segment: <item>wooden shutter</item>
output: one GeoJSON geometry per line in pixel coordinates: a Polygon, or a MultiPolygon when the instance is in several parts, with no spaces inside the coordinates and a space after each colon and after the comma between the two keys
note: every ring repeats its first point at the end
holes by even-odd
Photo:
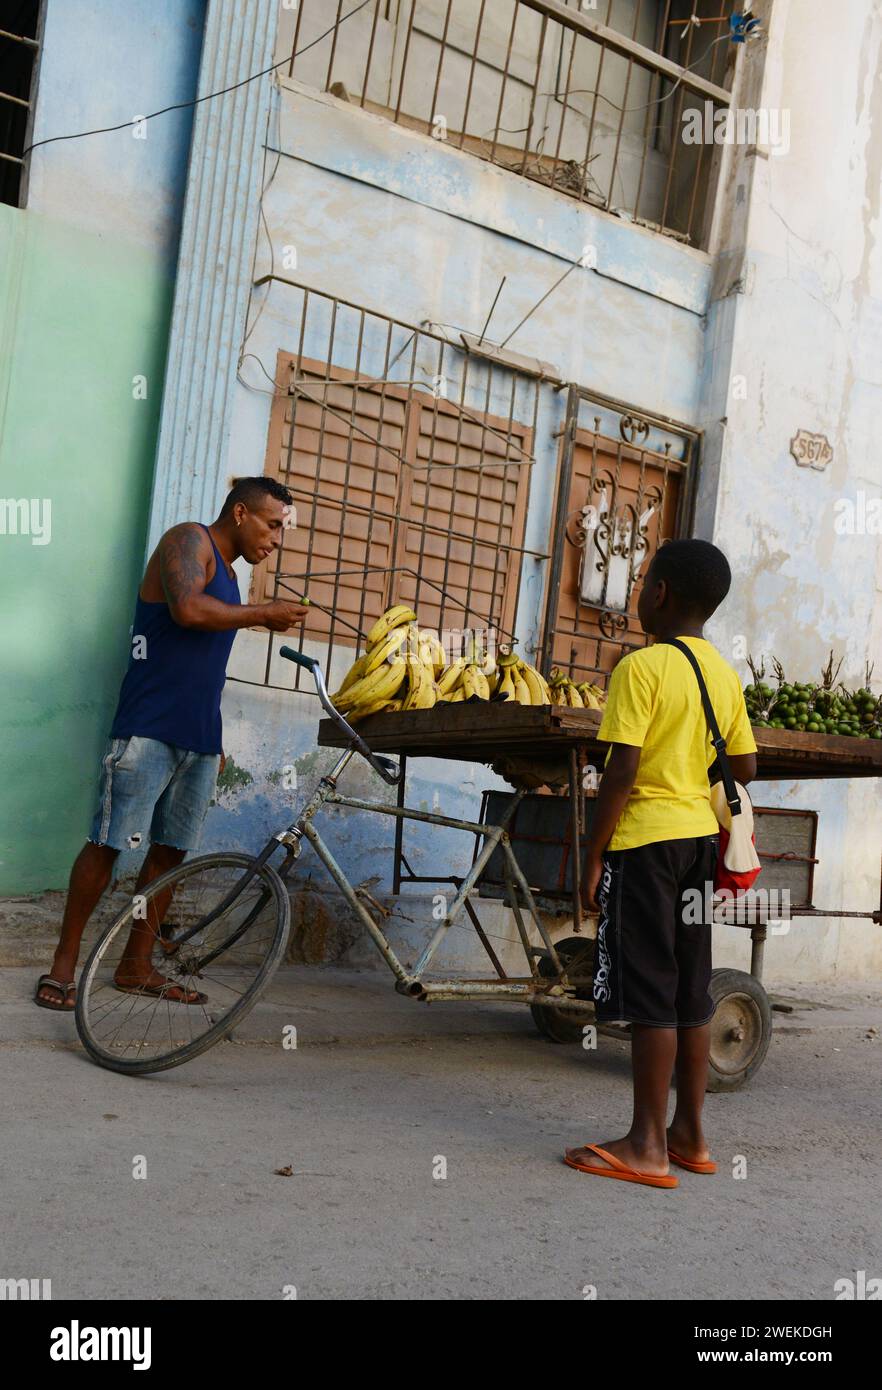
{"type": "Polygon", "coordinates": [[[341,370],[301,359],[293,384],[294,361],[286,357],[280,362],[279,385],[288,380],[290,393],[275,400],[269,436],[266,472],[290,487],[295,496],[297,525],[286,533],[276,566],[255,572],[258,599],[308,594],[315,607],[309,619],[309,636],[328,638],[332,645],[354,646],[391,602],[409,602],[423,626],[436,629],[493,626],[508,634],[514,626],[527,502],[532,434],[528,426],[476,412],[465,413],[452,402],[404,387],[375,385],[341,370]]]}

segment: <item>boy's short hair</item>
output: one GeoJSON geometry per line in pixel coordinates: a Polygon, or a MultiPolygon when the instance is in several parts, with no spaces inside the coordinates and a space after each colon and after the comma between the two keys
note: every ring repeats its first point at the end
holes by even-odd
{"type": "Polygon", "coordinates": [[[225,500],[220,513],[221,518],[229,514],[235,504],[241,502],[251,510],[268,496],[289,505],[293,504],[293,494],[282,484],[274,479],[261,476],[235,479],[232,487],[225,500]]]}
{"type": "Polygon", "coordinates": [[[698,539],[670,540],[657,550],[652,560],[649,571],[654,581],[664,579],[683,608],[698,614],[704,619],[708,618],[724,600],[731,586],[731,569],[724,553],[711,543],[698,539]]]}

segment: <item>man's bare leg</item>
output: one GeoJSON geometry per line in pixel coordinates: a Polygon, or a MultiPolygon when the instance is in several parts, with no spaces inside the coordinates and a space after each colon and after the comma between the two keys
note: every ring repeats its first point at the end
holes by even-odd
{"type": "MultiPolygon", "coordinates": [[[[68,983],[74,979],[82,935],[88,921],[110,881],[118,851],[110,846],[87,842],[74,862],[71,872],[60,937],[49,974],[61,983],[68,983]]],[[[60,991],[49,985],[43,985],[38,992],[38,997],[53,1003],[62,1003],[67,1010],[73,1010],[74,1000],[72,991],[63,998],[60,991]]]]}
{"type": "MultiPolygon", "coordinates": [[[[115,982],[127,988],[162,985],[163,977],[153,968],[151,956],[163,921],[173,895],[173,889],[156,896],[149,901],[146,917],[133,923],[126,946],[115,973],[115,982]]],[[[135,885],[134,894],[139,894],[153,881],[182,862],[188,852],[172,846],[151,844],[135,885]]]]}
{"type": "Polygon", "coordinates": [[[710,1040],[710,1023],[699,1026],[678,1029],[676,1068],[676,1104],[674,1116],[667,1132],[669,1149],[694,1162],[705,1162],[710,1159],[702,1127],[702,1113],[706,1091],[710,1040]]]}

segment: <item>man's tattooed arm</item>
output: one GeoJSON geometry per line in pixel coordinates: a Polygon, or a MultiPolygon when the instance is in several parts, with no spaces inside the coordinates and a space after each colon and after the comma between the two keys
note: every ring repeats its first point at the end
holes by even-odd
{"type": "Polygon", "coordinates": [[[302,621],[307,611],[305,607],[297,603],[279,599],[256,605],[228,604],[205,592],[211,550],[205,530],[191,523],[185,523],[171,529],[162,539],[159,546],[159,563],[162,588],[172,619],[180,626],[205,631],[220,631],[250,627],[265,626],[276,632],[287,631],[302,621]]]}
{"type": "Polygon", "coordinates": [[[195,525],[185,524],[174,528],[165,535],[160,546],[160,572],[163,589],[172,617],[177,621],[185,618],[189,602],[197,595],[203,594],[206,582],[207,548],[205,544],[205,533],[195,525]]]}

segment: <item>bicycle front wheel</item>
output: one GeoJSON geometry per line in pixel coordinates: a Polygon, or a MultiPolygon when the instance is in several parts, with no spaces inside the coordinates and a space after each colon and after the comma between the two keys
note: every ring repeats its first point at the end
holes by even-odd
{"type": "Polygon", "coordinates": [[[83,1046],[94,1061],[107,1068],[129,1074],[144,1074],[174,1067],[197,1056],[229,1034],[258,1001],[284,955],[290,920],[290,905],[285,886],[274,869],[242,853],[220,853],[194,858],[151,882],[110,925],[96,943],[84,967],[77,992],[76,1025],[83,1046]],[[132,988],[132,952],[144,958],[144,934],[149,934],[150,965],[155,975],[151,990],[132,988]]]}

